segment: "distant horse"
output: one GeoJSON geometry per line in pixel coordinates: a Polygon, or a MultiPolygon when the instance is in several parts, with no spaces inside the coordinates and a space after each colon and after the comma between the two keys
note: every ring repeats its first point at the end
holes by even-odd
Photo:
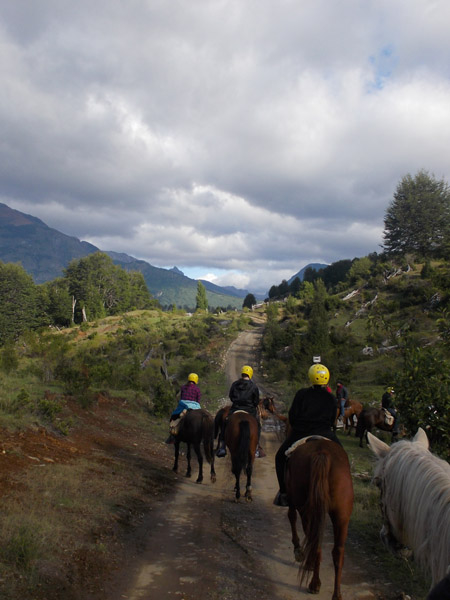
{"type": "Polygon", "coordinates": [[[240,475],[244,469],[247,475],[245,497],[247,501],[252,501],[252,490],[251,483],[253,468],[258,441],[258,423],[255,417],[244,411],[235,411],[228,418],[224,436],[226,444],[230,452],[232,465],[232,472],[235,477],[235,502],[239,501],[241,495],[240,488],[240,475]]]}
{"type": "MultiPolygon", "coordinates": [[[[355,422],[358,418],[363,409],[363,405],[359,401],[348,399],[346,402],[344,409],[344,430],[347,431],[347,435],[350,435],[352,427],[355,427],[355,422]]],[[[335,431],[336,429],[338,415],[335,422],[334,429],[335,431]]]]}
{"type": "Polygon", "coordinates": [[[385,421],[385,413],[383,409],[375,408],[368,408],[362,410],[358,418],[355,435],[360,438],[360,442],[359,446],[363,448],[363,437],[366,431],[370,433],[374,427],[384,431],[392,431],[394,425],[387,425],[385,421]]]}
{"type": "Polygon", "coordinates": [[[340,586],[342,569],[344,560],[344,548],[347,535],[349,522],[353,507],[353,487],[348,457],[342,446],[330,440],[315,435],[293,446],[286,464],[286,488],[289,505],[288,516],[291,527],[295,558],[300,564],[299,570],[300,584],[308,577],[307,572],[314,571],[308,588],[311,593],[319,593],[321,585],[319,574],[321,559],[321,548],[327,513],[331,518],[334,534],[334,544],[332,552],[335,574],[333,600],[341,600],[340,586]],[[301,518],[305,537],[301,545],[296,527],[297,511],[301,518]]]}
{"type": "Polygon", "coordinates": [[[207,410],[203,409],[189,410],[182,420],[178,433],[174,435],[175,459],[173,471],[178,472],[179,447],[181,442],[187,443],[187,468],[186,477],[191,477],[191,445],[193,445],[198,460],[199,472],[196,482],[200,484],[203,480],[203,457],[201,447],[202,442],[206,461],[211,464],[210,475],[213,484],[216,480],[216,475],[214,467],[214,418],[207,410]]]}
{"type": "Polygon", "coordinates": [[[378,458],[374,475],[374,481],[381,491],[381,508],[384,522],[381,532],[382,541],[394,552],[399,552],[405,546],[411,550],[419,566],[427,573],[431,574],[432,586],[436,585],[446,577],[447,570],[450,566],[450,465],[430,452],[428,448],[428,439],[424,430],[420,428],[412,441],[401,440],[390,447],[370,433],[368,435],[369,446],[378,458]]]}

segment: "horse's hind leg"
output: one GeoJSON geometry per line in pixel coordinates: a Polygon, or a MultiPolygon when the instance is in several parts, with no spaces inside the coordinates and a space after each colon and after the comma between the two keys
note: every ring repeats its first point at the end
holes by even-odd
{"type": "Polygon", "coordinates": [[[292,535],[292,541],[294,548],[294,557],[297,562],[302,562],[304,555],[300,547],[300,542],[298,534],[296,525],[297,521],[297,509],[291,505],[288,510],[288,518],[290,523],[292,535]]]}
{"type": "Polygon", "coordinates": [[[176,473],[178,472],[178,468],[179,452],[179,447],[180,443],[179,441],[175,439],[174,447],[175,451],[175,458],[173,468],[172,470],[176,473]]]}
{"type": "Polygon", "coordinates": [[[185,476],[189,478],[191,477],[191,447],[190,443],[187,443],[187,451],[186,455],[187,461],[187,470],[185,476]]]}
{"type": "Polygon", "coordinates": [[[196,483],[201,483],[203,480],[203,458],[200,446],[200,443],[196,444],[194,444],[194,449],[198,460],[199,468],[199,473],[197,478],[196,483]]]}
{"type": "Polygon", "coordinates": [[[252,487],[251,482],[253,465],[250,461],[246,469],[247,479],[246,484],[246,488],[245,497],[248,502],[252,502],[252,487]]]}
{"type": "Polygon", "coordinates": [[[210,444],[210,454],[211,458],[210,469],[210,474],[211,482],[214,483],[216,482],[215,461],[214,447],[214,443],[212,439],[211,442],[207,442],[210,444]]]}
{"type": "Polygon", "coordinates": [[[235,501],[238,502],[240,498],[241,494],[240,489],[240,475],[241,469],[240,464],[234,456],[232,459],[232,472],[235,476],[235,489],[234,487],[235,495],[235,501]]]}
{"type": "Polygon", "coordinates": [[[344,551],[348,530],[348,518],[346,522],[344,518],[335,517],[331,514],[334,533],[334,545],[332,550],[332,554],[335,573],[334,591],[333,593],[332,600],[341,600],[342,596],[341,595],[340,588],[343,564],[344,564],[344,551]]]}

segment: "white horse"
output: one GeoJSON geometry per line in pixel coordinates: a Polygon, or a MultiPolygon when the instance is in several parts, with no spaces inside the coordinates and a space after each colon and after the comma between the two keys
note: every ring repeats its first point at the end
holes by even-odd
{"type": "Polygon", "coordinates": [[[381,532],[382,541],[393,551],[399,551],[402,545],[411,550],[415,560],[425,572],[431,575],[432,587],[444,578],[450,566],[450,465],[430,452],[428,439],[424,430],[420,428],[412,441],[402,440],[389,446],[368,432],[368,441],[371,449],[379,459],[375,468],[374,481],[381,489],[381,506],[384,523],[381,532]]]}

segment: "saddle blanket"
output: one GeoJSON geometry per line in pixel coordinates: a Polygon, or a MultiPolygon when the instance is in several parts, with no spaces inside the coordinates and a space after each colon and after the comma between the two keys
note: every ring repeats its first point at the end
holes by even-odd
{"type": "Polygon", "coordinates": [[[310,435],[312,436],[307,436],[298,440],[291,445],[285,452],[285,456],[289,457],[296,448],[310,440],[316,440],[321,439],[329,441],[333,441],[323,436],[317,435],[310,435]]]}

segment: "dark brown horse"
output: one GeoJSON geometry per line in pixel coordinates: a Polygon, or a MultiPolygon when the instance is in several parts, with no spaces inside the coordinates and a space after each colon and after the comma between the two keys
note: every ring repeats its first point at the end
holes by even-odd
{"type": "Polygon", "coordinates": [[[363,448],[363,438],[366,433],[366,444],[367,442],[367,432],[372,432],[373,427],[381,430],[391,432],[393,428],[393,424],[389,425],[385,423],[385,412],[382,408],[371,408],[363,409],[359,415],[355,435],[360,438],[360,442],[359,446],[363,448]]]}
{"type": "MultiPolygon", "coordinates": [[[[258,414],[260,420],[265,420],[272,414],[277,415],[274,403],[273,397],[266,396],[266,397],[261,398],[257,408],[258,414]]],[[[223,435],[224,422],[228,415],[232,404],[230,404],[224,407],[223,407],[217,411],[214,421],[214,439],[216,439],[219,434],[223,435]]]]}
{"type": "Polygon", "coordinates": [[[214,467],[214,418],[206,409],[197,409],[195,410],[188,410],[187,414],[183,417],[178,433],[174,435],[175,441],[175,460],[173,468],[173,472],[178,472],[179,447],[181,442],[187,443],[187,468],[186,477],[191,477],[191,444],[197,456],[199,467],[199,473],[196,482],[200,484],[203,480],[203,457],[201,447],[202,442],[206,461],[211,464],[210,474],[213,484],[216,480],[216,475],[214,467]]]}
{"type": "Polygon", "coordinates": [[[321,582],[319,576],[322,539],[328,513],[333,524],[334,542],[332,553],[335,572],[334,589],[332,600],[341,600],[340,584],[344,557],[344,548],[347,536],[349,522],[353,506],[353,488],[349,462],[346,452],[341,446],[333,441],[314,436],[294,448],[287,461],[286,472],[286,486],[289,505],[288,516],[291,527],[295,558],[300,564],[299,570],[300,584],[308,577],[308,572],[313,572],[308,588],[311,593],[319,593],[321,582]],[[305,537],[301,545],[296,527],[297,511],[301,518],[305,537]]]}
{"type": "Polygon", "coordinates": [[[247,501],[252,501],[252,490],[251,483],[253,468],[258,441],[258,423],[255,417],[244,411],[236,411],[228,417],[224,436],[226,444],[230,452],[232,465],[232,472],[235,477],[235,501],[239,501],[241,495],[240,488],[240,475],[244,469],[247,475],[245,497],[247,501]]]}

